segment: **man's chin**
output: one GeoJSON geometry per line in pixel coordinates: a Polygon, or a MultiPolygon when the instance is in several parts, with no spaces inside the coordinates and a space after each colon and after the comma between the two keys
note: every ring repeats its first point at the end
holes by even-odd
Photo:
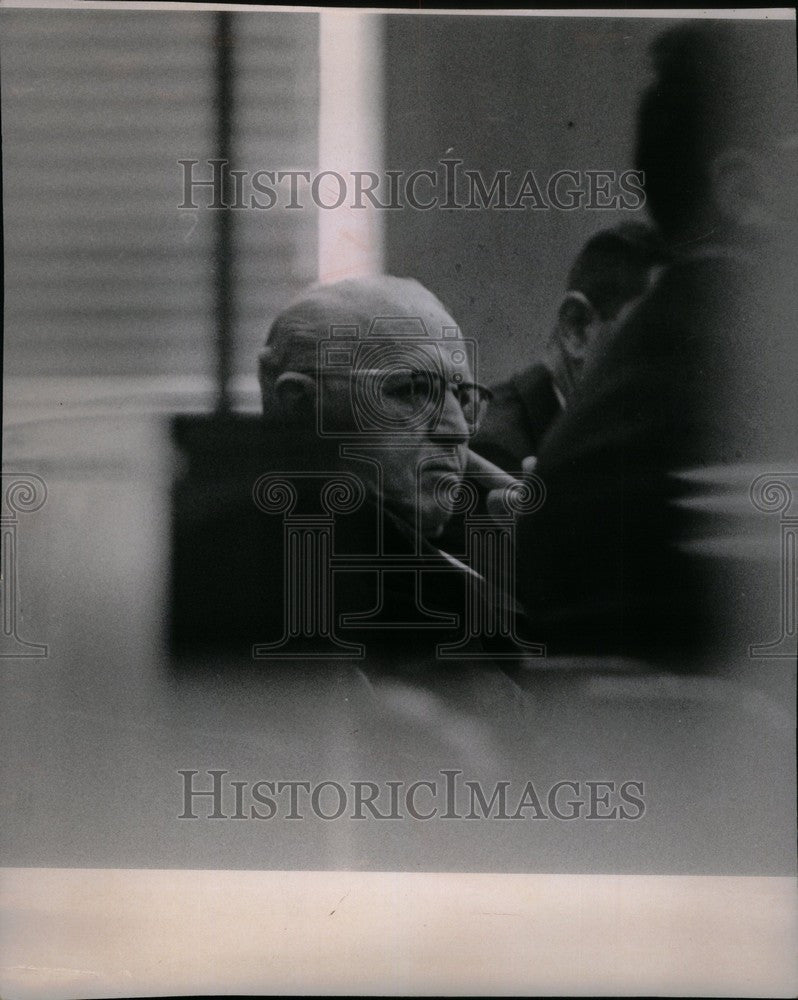
{"type": "Polygon", "coordinates": [[[443,535],[444,531],[452,516],[452,512],[436,506],[434,509],[427,510],[422,509],[420,513],[420,526],[423,537],[429,540],[433,540],[443,535]]]}
{"type": "Polygon", "coordinates": [[[425,539],[432,540],[441,536],[452,514],[439,508],[429,509],[423,507],[418,511],[403,502],[392,502],[390,498],[385,497],[386,508],[402,521],[414,532],[417,525],[420,533],[425,539]]]}

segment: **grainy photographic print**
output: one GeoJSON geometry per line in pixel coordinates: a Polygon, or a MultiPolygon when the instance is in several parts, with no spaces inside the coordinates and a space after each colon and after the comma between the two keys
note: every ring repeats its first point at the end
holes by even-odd
{"type": "Polygon", "coordinates": [[[371,993],[793,996],[798,988],[795,782],[798,490],[796,282],[798,247],[798,110],[794,11],[401,11],[155,3],[3,2],[0,6],[4,284],[2,531],[2,896],[0,993],[7,1000],[188,994],[371,993]]]}

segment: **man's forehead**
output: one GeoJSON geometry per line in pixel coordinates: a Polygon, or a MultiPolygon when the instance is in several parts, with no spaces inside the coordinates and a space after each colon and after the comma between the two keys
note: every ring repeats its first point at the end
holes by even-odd
{"type": "Polygon", "coordinates": [[[429,336],[440,337],[444,328],[456,324],[442,303],[428,290],[415,280],[384,275],[365,278],[351,279],[328,285],[316,285],[305,291],[283,314],[289,325],[298,324],[307,330],[314,330],[318,336],[324,336],[332,328],[340,326],[356,328],[360,337],[379,334],[382,327],[388,332],[393,328],[401,335],[411,331],[414,324],[421,324],[429,336]]]}
{"type": "Polygon", "coordinates": [[[452,354],[447,343],[462,340],[456,322],[437,298],[415,280],[382,275],[368,278],[346,280],[330,285],[317,285],[307,290],[275,320],[267,340],[267,349],[285,365],[295,363],[299,357],[305,364],[311,359],[307,356],[321,348],[321,342],[341,342],[342,349],[378,339],[384,343],[389,341],[426,342],[435,344],[444,359],[452,354]]]}
{"type": "Polygon", "coordinates": [[[354,315],[351,322],[331,322],[325,331],[330,339],[373,341],[401,341],[416,342],[457,340],[461,336],[458,326],[448,313],[441,311],[437,316],[431,317],[408,313],[392,315],[379,314],[366,316],[354,315]]]}
{"type": "Polygon", "coordinates": [[[452,326],[445,337],[410,337],[392,336],[370,337],[359,340],[353,346],[352,360],[354,367],[418,370],[435,369],[448,371],[456,367],[461,370],[469,367],[470,358],[464,348],[464,341],[458,328],[452,326]]]}

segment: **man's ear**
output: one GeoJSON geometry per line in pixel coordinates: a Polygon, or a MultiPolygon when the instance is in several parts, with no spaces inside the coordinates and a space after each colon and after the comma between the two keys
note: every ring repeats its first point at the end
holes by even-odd
{"type": "Polygon", "coordinates": [[[714,157],[710,167],[711,194],[717,210],[723,217],[739,226],[760,225],[769,221],[771,212],[767,196],[767,181],[760,157],[754,152],[739,148],[725,149],[714,157]]]}
{"type": "Polygon", "coordinates": [[[276,379],[273,386],[276,408],[288,418],[302,418],[313,414],[315,408],[316,394],[316,384],[313,378],[306,374],[288,371],[282,374],[276,379]]]}
{"type": "Polygon", "coordinates": [[[589,335],[591,327],[598,318],[596,309],[583,293],[573,290],[567,291],[561,302],[558,315],[558,337],[562,348],[567,354],[570,361],[580,362],[584,360],[590,345],[589,335]]]}

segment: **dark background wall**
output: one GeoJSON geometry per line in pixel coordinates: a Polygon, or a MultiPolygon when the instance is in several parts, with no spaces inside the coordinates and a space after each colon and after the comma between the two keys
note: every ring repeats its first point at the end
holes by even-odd
{"type": "MultiPolygon", "coordinates": [[[[633,169],[633,125],[637,97],[649,79],[648,44],[670,22],[635,19],[409,16],[396,14],[386,18],[386,168],[399,170],[434,169],[444,155],[464,160],[460,169],[480,169],[488,180],[498,169],[513,171],[507,189],[516,191],[526,170],[532,168],[541,187],[556,170],[633,169]]],[[[619,212],[580,209],[572,211],[443,211],[387,211],[387,270],[416,277],[438,294],[461,325],[464,335],[479,338],[482,376],[492,381],[507,375],[535,356],[553,319],[570,261],[592,231],[625,218],[644,219],[646,210],[619,212]]],[[[418,193],[428,194],[422,181],[418,193]]]]}

